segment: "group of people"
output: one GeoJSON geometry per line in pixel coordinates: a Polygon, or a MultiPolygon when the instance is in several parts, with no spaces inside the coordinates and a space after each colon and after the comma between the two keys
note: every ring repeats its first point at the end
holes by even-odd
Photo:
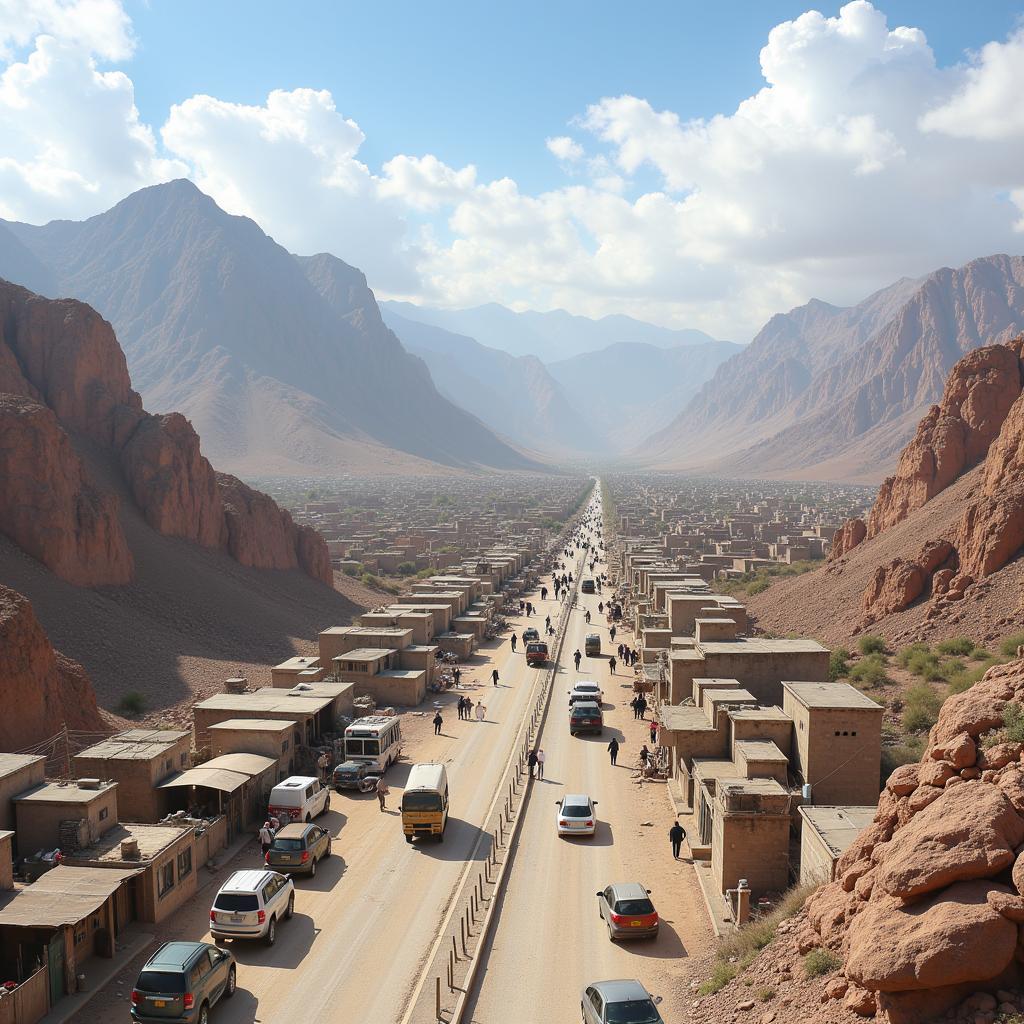
{"type": "MultiPolygon", "coordinates": [[[[646,744],[643,744],[638,754],[641,770],[645,770],[652,764],[652,751],[648,748],[646,744]]],[[[610,757],[610,762],[612,766],[617,766],[617,757],[622,746],[614,735],[607,746],[610,757]]]]}
{"type": "Polygon", "coordinates": [[[540,780],[544,779],[544,768],[546,755],[542,747],[538,747],[535,749],[531,750],[528,756],[528,765],[530,777],[540,780]]]}
{"type": "MultiPolygon", "coordinates": [[[[637,651],[628,647],[627,645],[620,643],[617,648],[620,661],[627,667],[631,667],[635,666],[639,659],[639,655],[637,651]]],[[[611,638],[614,640],[614,634],[611,638]]]]}
{"type": "Polygon", "coordinates": [[[637,694],[630,703],[630,707],[634,710],[634,719],[641,719],[645,718],[647,708],[648,704],[643,694],[637,694]]]}
{"type": "MultiPolygon", "coordinates": [[[[486,717],[486,706],[480,701],[477,702],[474,709],[474,703],[471,697],[465,696],[460,696],[457,705],[459,720],[471,720],[475,715],[476,721],[484,721],[486,717]]],[[[439,711],[434,720],[435,728],[435,735],[441,731],[437,721],[441,717],[439,711]]]]}

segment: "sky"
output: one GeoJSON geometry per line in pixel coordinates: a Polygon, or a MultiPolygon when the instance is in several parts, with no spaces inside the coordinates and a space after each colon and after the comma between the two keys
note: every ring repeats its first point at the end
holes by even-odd
{"type": "Polygon", "coordinates": [[[615,312],[747,341],[768,317],[814,297],[846,305],[895,280],[995,252],[1024,252],[1024,6],[996,0],[848,3],[720,2],[444,4],[158,0],[0,0],[0,217],[34,222],[94,215],[140,187],[187,175],[231,213],[249,215],[292,252],[330,251],[364,270],[378,295],[455,308],[494,301],[520,309],[562,308],[593,317],[615,312]]]}

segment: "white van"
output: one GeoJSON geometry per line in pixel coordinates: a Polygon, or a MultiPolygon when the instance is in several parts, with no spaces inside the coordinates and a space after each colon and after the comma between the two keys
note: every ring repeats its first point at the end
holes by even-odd
{"type": "Polygon", "coordinates": [[[325,812],[329,805],[329,791],[314,777],[292,776],[277,784],[270,793],[268,812],[270,816],[278,817],[282,825],[293,821],[307,822],[325,812]]]}

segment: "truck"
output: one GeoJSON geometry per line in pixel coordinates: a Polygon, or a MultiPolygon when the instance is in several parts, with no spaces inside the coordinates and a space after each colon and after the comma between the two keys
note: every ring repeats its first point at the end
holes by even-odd
{"type": "Polygon", "coordinates": [[[528,643],[526,649],[526,660],[528,665],[542,665],[547,662],[549,655],[549,650],[546,642],[539,640],[533,640],[528,643]]]}

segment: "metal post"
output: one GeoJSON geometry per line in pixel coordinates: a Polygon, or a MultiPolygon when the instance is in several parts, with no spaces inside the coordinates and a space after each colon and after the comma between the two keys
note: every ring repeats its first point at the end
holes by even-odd
{"type": "Polygon", "coordinates": [[[468,958],[468,954],[466,948],[466,923],[464,917],[460,917],[460,942],[463,954],[468,958]]]}
{"type": "Polygon", "coordinates": [[[454,934],[452,936],[452,951],[455,961],[458,962],[460,961],[457,950],[456,944],[456,940],[454,934]]]}
{"type": "Polygon", "coordinates": [[[452,960],[452,956],[449,952],[447,967],[448,984],[450,992],[454,991],[454,965],[452,960]]]}
{"type": "Polygon", "coordinates": [[[444,1021],[441,1012],[441,983],[440,976],[436,976],[435,996],[436,1018],[437,1021],[444,1021]]]}

